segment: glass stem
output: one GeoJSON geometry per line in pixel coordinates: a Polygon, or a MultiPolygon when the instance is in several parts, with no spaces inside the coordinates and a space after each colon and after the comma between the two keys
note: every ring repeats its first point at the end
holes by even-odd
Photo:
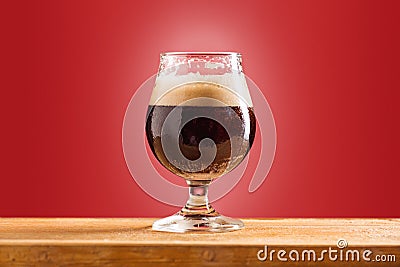
{"type": "Polygon", "coordinates": [[[208,197],[208,189],[209,183],[205,183],[207,184],[203,184],[197,185],[189,184],[189,198],[184,208],[180,212],[181,215],[188,216],[217,216],[217,214],[213,207],[209,204],[208,197]]]}

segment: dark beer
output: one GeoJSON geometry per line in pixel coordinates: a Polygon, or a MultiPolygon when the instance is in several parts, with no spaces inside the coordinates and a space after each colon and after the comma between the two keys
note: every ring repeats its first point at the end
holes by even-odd
{"type": "MultiPolygon", "coordinates": [[[[161,104],[149,105],[146,126],[147,140],[152,151],[161,164],[175,174],[190,180],[209,180],[214,179],[231,170],[235,167],[244,159],[252,144],[255,136],[256,121],[253,108],[245,105],[239,105],[240,101],[235,94],[220,87],[201,86],[198,82],[194,88],[198,92],[191,92],[187,85],[176,89],[173,95],[165,96],[161,104]],[[208,165],[198,159],[202,156],[199,149],[200,142],[205,138],[209,138],[215,143],[216,153],[214,160],[208,165]],[[204,103],[198,106],[186,105],[176,105],[177,98],[180,102],[189,94],[191,99],[195,97],[212,97],[233,105],[208,105],[204,103]],[[180,158],[172,156],[166,157],[161,138],[165,138],[163,142],[172,143],[178,138],[179,149],[183,156],[188,160],[189,168],[179,168],[180,158]],[[162,129],[168,121],[168,115],[174,110],[175,117],[172,121],[182,121],[186,123],[178,124],[179,136],[174,136],[177,129],[166,127],[162,129]],[[198,115],[196,114],[207,114],[207,116],[198,115]],[[235,153],[231,148],[235,147],[235,153]]],[[[203,153],[207,153],[206,149],[203,153]]]]}

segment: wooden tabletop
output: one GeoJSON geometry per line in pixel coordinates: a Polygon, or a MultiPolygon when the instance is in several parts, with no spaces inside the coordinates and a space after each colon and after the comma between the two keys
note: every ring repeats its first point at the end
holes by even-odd
{"type": "Polygon", "coordinates": [[[180,234],[151,231],[151,224],[156,219],[142,218],[108,218],[104,219],[82,218],[0,218],[0,266],[207,266],[355,266],[400,266],[400,219],[244,219],[245,229],[226,233],[188,233],[180,234]],[[337,251],[329,258],[329,249],[337,251]],[[337,253],[337,260],[333,259],[337,253]]]}

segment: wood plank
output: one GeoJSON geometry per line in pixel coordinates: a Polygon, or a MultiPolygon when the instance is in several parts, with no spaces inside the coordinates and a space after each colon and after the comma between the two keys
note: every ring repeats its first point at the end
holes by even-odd
{"type": "Polygon", "coordinates": [[[256,254],[267,245],[268,251],[283,249],[288,253],[292,250],[302,251],[306,249],[314,249],[317,255],[321,255],[321,251],[328,248],[346,251],[359,249],[361,253],[367,249],[371,250],[374,255],[394,255],[396,262],[379,263],[383,266],[400,266],[400,219],[246,219],[244,230],[225,233],[187,233],[183,234],[156,232],[151,230],[151,224],[156,219],[144,218],[108,218],[104,219],[78,218],[0,218],[0,266],[146,266],[152,266],[160,262],[164,266],[256,266],[260,265],[277,266],[289,265],[294,266],[333,266],[357,266],[374,266],[375,262],[337,260],[333,262],[326,257],[322,262],[315,261],[282,262],[276,258],[260,261],[256,254]],[[348,248],[338,249],[337,242],[340,238],[348,241],[348,248]]]}

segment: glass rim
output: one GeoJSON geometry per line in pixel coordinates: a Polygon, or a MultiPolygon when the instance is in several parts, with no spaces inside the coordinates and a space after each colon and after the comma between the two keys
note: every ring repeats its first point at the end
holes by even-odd
{"type": "Polygon", "coordinates": [[[164,53],[160,53],[160,55],[161,57],[166,56],[237,56],[241,57],[241,53],[237,52],[162,52],[164,53]]]}

